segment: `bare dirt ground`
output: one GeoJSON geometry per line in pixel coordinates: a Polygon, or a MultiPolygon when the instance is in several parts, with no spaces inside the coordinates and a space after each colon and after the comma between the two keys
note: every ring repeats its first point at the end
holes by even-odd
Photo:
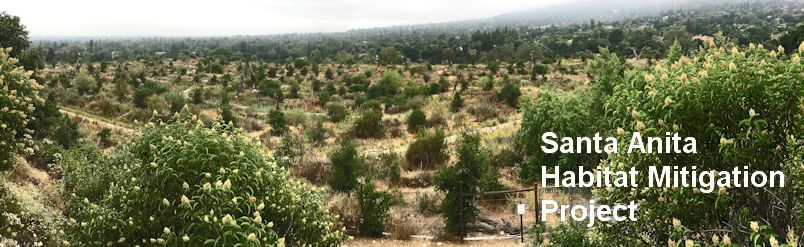
{"type": "Polygon", "coordinates": [[[81,123],[94,125],[103,128],[107,128],[125,133],[133,133],[137,131],[134,128],[126,126],[118,122],[110,120],[84,112],[70,108],[60,106],[58,111],[69,117],[75,119],[79,119],[81,123]]]}

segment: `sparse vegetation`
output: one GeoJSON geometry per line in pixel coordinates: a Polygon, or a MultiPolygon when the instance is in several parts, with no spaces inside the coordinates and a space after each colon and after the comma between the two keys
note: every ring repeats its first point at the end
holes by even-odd
{"type": "MultiPolygon", "coordinates": [[[[804,219],[803,119],[801,56],[804,21],[800,1],[678,3],[656,6],[646,3],[573,3],[519,16],[506,14],[488,20],[364,29],[335,33],[291,33],[278,35],[175,38],[54,38],[46,36],[29,40],[23,18],[0,12],[0,157],[0,246],[295,246],[454,245],[462,234],[475,237],[495,236],[480,245],[519,245],[505,236],[527,231],[527,246],[801,246],[804,219]],[[663,165],[723,171],[746,166],[755,171],[784,171],[785,188],[716,188],[710,193],[698,188],[641,188],[615,188],[541,189],[543,197],[577,205],[638,202],[637,222],[596,222],[594,230],[577,223],[557,223],[553,217],[534,223],[532,196],[529,192],[479,193],[505,190],[522,191],[541,181],[541,168],[629,170],[663,165]],[[541,134],[551,131],[559,137],[613,136],[626,144],[636,130],[646,137],[675,133],[698,140],[696,154],[586,153],[545,153],[541,134]],[[527,206],[524,229],[518,228],[515,206],[521,199],[527,206]]],[[[181,12],[192,16],[194,5],[181,12]]]]}

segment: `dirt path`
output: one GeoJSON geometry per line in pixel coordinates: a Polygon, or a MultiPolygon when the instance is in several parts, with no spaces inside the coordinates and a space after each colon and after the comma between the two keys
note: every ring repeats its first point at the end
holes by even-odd
{"type": "Polygon", "coordinates": [[[59,112],[71,118],[75,118],[80,119],[82,123],[90,123],[104,128],[108,128],[114,131],[119,131],[128,134],[139,132],[135,128],[129,127],[122,124],[113,120],[108,119],[103,117],[94,115],[78,110],[66,107],[59,106],[59,112]]]}

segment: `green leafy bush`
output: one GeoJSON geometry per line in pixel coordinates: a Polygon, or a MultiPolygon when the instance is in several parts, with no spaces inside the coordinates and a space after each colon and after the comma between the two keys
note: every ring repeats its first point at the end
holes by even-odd
{"type": "Polygon", "coordinates": [[[500,90],[497,95],[498,99],[505,103],[507,105],[511,107],[517,107],[519,103],[519,98],[522,94],[518,85],[510,82],[506,82],[500,90]]]}
{"type": "Polygon", "coordinates": [[[91,76],[84,72],[79,72],[76,76],[73,83],[79,95],[85,95],[92,94],[96,93],[96,86],[97,82],[91,76]]]}
{"type": "Polygon", "coordinates": [[[450,111],[454,113],[455,113],[459,112],[461,108],[462,108],[464,103],[462,97],[461,99],[461,94],[456,92],[453,96],[450,103],[450,111]]]}
{"type": "Polygon", "coordinates": [[[275,136],[280,136],[285,134],[288,130],[285,118],[285,114],[281,111],[277,109],[274,109],[269,112],[268,117],[268,122],[270,126],[271,124],[272,129],[271,133],[275,136]]]}
{"type": "Polygon", "coordinates": [[[434,131],[422,131],[417,134],[416,140],[409,145],[405,155],[408,165],[408,169],[420,168],[423,169],[432,169],[442,164],[448,160],[449,156],[447,153],[447,146],[445,142],[445,134],[443,130],[438,129],[434,131]]]}
{"type": "Polygon", "coordinates": [[[390,70],[385,72],[380,80],[376,83],[369,86],[367,90],[368,97],[371,99],[374,99],[382,97],[391,97],[396,95],[401,92],[401,88],[405,83],[404,77],[394,70],[390,70]]]}
{"type": "Polygon", "coordinates": [[[14,157],[19,154],[31,154],[35,151],[31,147],[33,144],[32,134],[34,132],[26,127],[29,122],[32,121],[32,115],[36,106],[41,105],[42,100],[38,95],[38,91],[40,87],[35,80],[31,79],[32,71],[25,72],[19,64],[17,59],[9,56],[11,49],[0,48],[0,167],[0,171],[4,171],[12,169],[16,160],[14,157]]]}
{"type": "Polygon", "coordinates": [[[373,181],[368,177],[366,181],[362,182],[357,189],[357,197],[360,210],[360,221],[358,229],[362,235],[371,236],[382,236],[382,234],[385,229],[385,223],[389,217],[389,208],[391,207],[393,199],[390,193],[381,191],[377,191],[373,181]]]}
{"type": "Polygon", "coordinates": [[[312,145],[317,146],[322,145],[328,134],[328,130],[324,128],[324,124],[322,120],[314,120],[305,130],[305,135],[312,145]]]}
{"type": "MultiPolygon", "coordinates": [[[[77,204],[68,203],[72,200],[80,200],[87,198],[93,201],[97,201],[103,199],[110,184],[119,178],[117,174],[118,169],[117,165],[122,164],[122,160],[109,158],[102,155],[100,150],[88,145],[82,145],[71,149],[68,149],[61,154],[56,162],[57,168],[62,174],[62,184],[65,196],[68,206],[73,206],[77,204]],[[107,169],[108,165],[112,165],[111,169],[107,169]]],[[[80,208],[74,208],[70,210],[80,210],[80,208]]]]}
{"type": "Polygon", "coordinates": [[[335,191],[348,192],[357,187],[358,170],[362,163],[362,158],[360,157],[354,144],[349,138],[340,138],[337,143],[334,150],[328,155],[332,166],[332,174],[329,180],[330,187],[335,191]]]}
{"type": "Polygon", "coordinates": [[[416,133],[423,128],[425,128],[427,124],[427,117],[425,113],[421,110],[418,108],[414,108],[408,116],[406,120],[406,123],[408,127],[408,132],[412,133],[416,133]]]}
{"type": "Polygon", "coordinates": [[[609,246],[598,239],[589,232],[587,227],[582,223],[572,222],[567,223],[561,223],[549,229],[545,229],[543,225],[536,225],[529,234],[533,237],[530,241],[530,246],[539,247],[539,246],[562,247],[573,247],[577,246],[596,247],[609,246]]]}
{"type": "Polygon", "coordinates": [[[56,126],[61,118],[61,114],[58,110],[57,100],[58,94],[52,92],[47,95],[46,100],[33,111],[32,115],[33,119],[28,124],[27,129],[36,130],[33,135],[34,138],[39,139],[45,138],[53,135],[52,129],[56,126]]]}
{"type": "Polygon", "coordinates": [[[287,132],[282,138],[280,145],[276,149],[274,155],[277,165],[284,167],[289,167],[296,162],[297,158],[302,155],[301,148],[302,142],[301,138],[287,132]]]}
{"type": "Polygon", "coordinates": [[[111,137],[111,129],[107,128],[102,128],[97,134],[97,136],[99,140],[99,144],[104,148],[114,145],[114,141],[110,139],[111,137]]]}
{"type": "MultiPolygon", "coordinates": [[[[209,129],[200,122],[178,120],[170,124],[151,124],[125,148],[107,161],[102,159],[98,164],[113,172],[115,177],[100,197],[77,191],[69,201],[67,216],[69,220],[65,230],[69,243],[78,246],[97,246],[111,244],[130,246],[146,244],[159,244],[173,246],[237,245],[248,246],[274,245],[278,243],[296,246],[305,244],[323,246],[339,245],[344,239],[344,234],[334,227],[334,218],[324,209],[323,198],[320,193],[291,178],[288,173],[262,154],[262,149],[245,135],[225,125],[215,123],[209,129]]],[[[81,163],[71,163],[66,167],[80,167],[81,163]]],[[[87,169],[96,171],[105,169],[87,169]]]]}
{"type": "Polygon", "coordinates": [[[348,109],[344,106],[342,104],[334,103],[328,103],[327,106],[327,115],[330,121],[335,122],[339,122],[345,120],[348,115],[348,109]]]}
{"type": "Polygon", "coordinates": [[[483,76],[477,79],[476,85],[482,87],[483,90],[485,91],[489,91],[493,89],[494,85],[494,80],[487,76],[483,76]]]}
{"type": "Polygon", "coordinates": [[[198,87],[194,89],[193,88],[191,98],[191,102],[196,105],[200,105],[200,104],[204,103],[204,89],[200,87],[198,87]]]}
{"type": "MultiPolygon", "coordinates": [[[[782,49],[769,51],[760,46],[752,45],[742,51],[720,39],[723,47],[710,46],[701,50],[691,58],[681,57],[674,63],[661,63],[651,68],[638,68],[626,71],[624,81],[615,84],[612,96],[608,98],[607,107],[608,122],[620,131],[620,143],[627,143],[633,129],[645,135],[663,136],[668,132],[695,138],[697,142],[697,154],[642,154],[622,152],[609,156],[602,166],[626,170],[633,167],[645,174],[648,166],[697,166],[705,169],[726,170],[746,166],[753,171],[781,170],[787,175],[786,181],[800,181],[802,145],[797,138],[803,134],[804,122],[802,103],[804,96],[804,75],[800,61],[802,50],[784,57],[782,49]]],[[[652,245],[665,244],[676,221],[684,222],[684,227],[695,233],[711,229],[730,229],[725,233],[737,242],[745,243],[752,240],[735,226],[746,225],[749,220],[761,219],[768,224],[770,230],[783,236],[789,231],[800,232],[801,188],[787,186],[783,188],[716,188],[714,193],[705,193],[697,188],[664,189],[660,188],[644,188],[633,192],[629,187],[594,191],[603,203],[637,201],[641,204],[637,217],[655,219],[621,224],[604,224],[600,229],[610,241],[637,241],[652,245]],[[650,234],[647,240],[639,236],[644,233],[650,234]]],[[[709,236],[699,237],[689,234],[694,240],[709,241],[709,236]]],[[[639,186],[646,186],[644,178],[639,186]]]]}
{"type": "Polygon", "coordinates": [[[398,162],[394,160],[389,168],[388,175],[388,180],[392,185],[396,185],[400,183],[401,179],[402,169],[398,162]]]}
{"type": "Polygon", "coordinates": [[[78,124],[66,117],[62,117],[57,127],[54,129],[52,137],[54,141],[60,145],[65,148],[70,148],[78,144],[79,139],[80,135],[78,124]]]}
{"type": "Polygon", "coordinates": [[[548,90],[543,90],[537,98],[526,100],[521,108],[524,113],[524,117],[518,137],[518,144],[522,149],[525,161],[520,166],[520,177],[525,183],[530,183],[540,176],[541,166],[547,166],[551,167],[557,165],[564,169],[571,169],[581,166],[590,167],[596,165],[602,156],[598,154],[578,154],[544,153],[540,147],[542,142],[532,140],[541,140],[543,132],[553,132],[559,137],[592,136],[603,129],[600,117],[593,113],[591,102],[587,97],[588,92],[582,91],[567,94],[548,90]]]}
{"type": "Polygon", "coordinates": [[[368,110],[363,112],[359,118],[355,120],[354,124],[350,132],[356,137],[361,138],[379,138],[383,137],[385,133],[385,129],[382,122],[383,112],[376,110],[368,110]]]}

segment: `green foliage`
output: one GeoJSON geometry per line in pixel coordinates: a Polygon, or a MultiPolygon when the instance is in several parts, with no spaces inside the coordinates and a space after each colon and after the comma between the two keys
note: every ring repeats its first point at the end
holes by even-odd
{"type": "Polygon", "coordinates": [[[427,117],[423,111],[418,108],[414,108],[410,114],[408,116],[406,120],[406,123],[408,127],[408,132],[412,133],[416,133],[420,130],[424,128],[426,128],[427,122],[427,117]]]}
{"type": "Polygon", "coordinates": [[[292,164],[294,160],[302,154],[298,147],[301,143],[299,139],[295,136],[291,134],[287,133],[282,137],[282,140],[280,144],[277,148],[274,154],[275,159],[278,166],[283,167],[288,167],[292,164]]]}
{"type": "Polygon", "coordinates": [[[404,78],[397,72],[393,70],[389,70],[384,73],[381,79],[377,82],[369,86],[367,90],[368,97],[371,99],[374,99],[382,97],[391,97],[396,95],[401,92],[400,88],[405,84],[404,78]]]}
{"type": "Polygon", "coordinates": [[[478,187],[480,191],[496,191],[509,189],[501,183],[501,170],[497,167],[488,159],[487,159],[485,164],[483,164],[483,171],[479,179],[478,183],[478,187]]]}
{"type": "Polygon", "coordinates": [[[366,178],[365,181],[360,184],[356,192],[360,210],[360,222],[358,226],[358,230],[362,235],[380,237],[385,229],[385,222],[390,218],[389,209],[392,205],[393,198],[390,193],[376,190],[374,183],[371,178],[366,178]]]}
{"type": "Polygon", "coordinates": [[[348,192],[354,189],[358,186],[357,180],[359,169],[363,161],[359,155],[355,145],[349,138],[340,138],[336,144],[334,150],[329,155],[329,159],[332,166],[332,174],[329,180],[330,187],[335,191],[348,192]]]}
{"type": "MultiPolygon", "coordinates": [[[[693,137],[697,140],[697,154],[641,154],[621,152],[610,156],[600,165],[622,169],[635,168],[645,174],[649,166],[694,166],[723,171],[745,166],[754,171],[782,171],[786,174],[800,174],[801,143],[789,136],[802,136],[802,104],[804,84],[796,83],[804,80],[800,58],[802,51],[787,57],[776,51],[769,51],[753,44],[743,51],[726,43],[723,47],[707,47],[691,58],[682,58],[672,64],[659,64],[652,68],[637,68],[626,72],[624,81],[616,86],[613,94],[607,102],[607,122],[620,129],[620,143],[626,143],[631,136],[630,131],[635,130],[649,136],[664,136],[665,132],[677,132],[680,136],[693,137]]],[[[746,224],[748,219],[759,217],[775,232],[781,235],[790,230],[801,232],[800,227],[796,228],[796,208],[802,207],[794,193],[802,193],[798,188],[751,188],[731,189],[715,187],[713,193],[701,193],[698,188],[684,188],[669,190],[658,188],[647,188],[633,192],[629,189],[598,190],[595,194],[604,203],[639,201],[638,218],[650,218],[654,220],[602,225],[601,230],[610,240],[627,241],[645,241],[635,233],[652,233],[649,238],[660,242],[669,238],[662,229],[671,229],[670,219],[678,220],[692,232],[746,224]],[[786,215],[791,217],[776,217],[770,215],[786,215]],[[788,209],[777,205],[792,205],[788,209]]],[[[748,236],[733,232],[730,238],[748,241],[748,236]]],[[[793,176],[793,181],[801,178],[793,176]]]]}
{"type": "Polygon", "coordinates": [[[536,78],[534,77],[538,75],[542,76],[542,80],[546,80],[546,76],[548,72],[548,68],[546,65],[539,63],[536,64],[534,64],[531,72],[533,76],[534,80],[536,78]]]}
{"type": "Polygon", "coordinates": [[[398,161],[394,160],[389,168],[388,177],[389,182],[393,185],[396,185],[401,181],[402,169],[398,161]]]}
{"type": "MultiPolygon", "coordinates": [[[[28,39],[28,33],[25,29],[25,26],[20,23],[20,18],[9,14],[5,12],[0,12],[0,31],[0,48],[11,48],[13,49],[2,52],[12,57],[16,57],[29,47],[30,43],[28,39]]],[[[25,68],[28,69],[35,69],[33,68],[25,68]]]]}
{"type": "Polygon", "coordinates": [[[470,193],[475,193],[479,191],[479,179],[484,171],[483,168],[487,161],[487,152],[480,147],[480,138],[476,135],[464,134],[457,148],[457,155],[458,160],[454,166],[446,166],[439,169],[434,178],[434,181],[437,189],[446,193],[441,209],[445,217],[446,231],[454,235],[459,235],[462,228],[466,225],[475,221],[477,214],[476,204],[474,200],[462,200],[461,194],[470,193]],[[461,218],[464,225],[461,224],[461,218]]]}
{"type": "MultiPolygon", "coordinates": [[[[68,200],[82,200],[86,198],[93,201],[101,200],[109,188],[109,185],[117,180],[117,167],[108,168],[107,165],[118,165],[125,161],[104,157],[100,150],[92,146],[86,145],[81,145],[71,149],[67,149],[60,156],[56,163],[57,167],[64,174],[63,185],[67,201],[69,206],[73,206],[76,204],[70,204],[68,200]],[[80,195],[80,198],[72,198],[72,194],[80,195]]],[[[68,210],[80,210],[80,208],[72,208],[68,210]]]]}
{"type": "Polygon", "coordinates": [[[264,82],[259,85],[259,94],[262,96],[266,96],[270,97],[274,100],[277,106],[283,101],[284,95],[279,82],[274,80],[270,80],[265,82],[264,82]]]}
{"type": "Polygon", "coordinates": [[[300,94],[299,93],[300,89],[300,85],[297,83],[292,83],[291,86],[289,96],[289,98],[293,98],[296,99],[300,98],[300,94]]]}
{"type": "Polygon", "coordinates": [[[107,128],[102,128],[97,134],[98,139],[99,137],[99,142],[100,146],[104,148],[112,146],[115,142],[110,139],[111,137],[111,129],[107,128]]]}
{"type": "Polygon", "coordinates": [[[385,129],[381,119],[383,115],[382,111],[376,110],[365,110],[359,118],[355,120],[354,124],[351,130],[352,135],[359,138],[379,138],[383,137],[385,133],[385,129]]]}
{"type": "Polygon", "coordinates": [[[431,169],[440,166],[449,159],[449,155],[447,153],[447,145],[445,142],[445,134],[443,130],[439,129],[433,132],[427,131],[420,131],[417,135],[416,140],[409,145],[405,155],[409,169],[419,168],[424,169],[431,169]]]}
{"type": "Polygon", "coordinates": [[[176,113],[181,111],[185,104],[184,99],[184,97],[178,94],[168,94],[167,96],[166,94],[166,99],[170,105],[170,113],[176,113]]]}
{"type": "Polygon", "coordinates": [[[96,93],[96,86],[97,82],[91,76],[84,72],[79,72],[76,76],[73,82],[77,91],[81,95],[85,95],[92,94],[96,93]]]}
{"type": "MultiPolygon", "coordinates": [[[[28,148],[33,145],[33,141],[32,137],[33,131],[27,128],[28,123],[32,120],[32,115],[37,105],[42,105],[42,100],[38,95],[39,86],[34,80],[30,79],[31,73],[25,72],[17,64],[18,60],[9,56],[7,49],[0,48],[0,141],[0,171],[4,171],[12,169],[14,165],[16,155],[21,154],[32,154],[34,149],[28,148]]],[[[0,17],[0,22],[6,21],[7,16],[3,13],[0,17]]]]}
{"type": "MultiPolygon", "coordinates": [[[[611,95],[615,85],[620,83],[623,79],[623,67],[620,60],[615,53],[610,52],[607,48],[600,48],[600,54],[593,59],[587,62],[587,70],[591,77],[591,82],[593,90],[596,94],[594,98],[595,104],[601,107],[607,96],[611,95]]],[[[596,111],[602,112],[602,109],[596,109],[596,111]]]]}
{"type": "Polygon", "coordinates": [[[668,63],[672,64],[679,60],[683,54],[683,51],[681,46],[678,40],[675,40],[671,46],[670,46],[668,51],[667,53],[667,57],[668,63]]]}
{"type": "Polygon", "coordinates": [[[380,50],[378,56],[378,61],[380,65],[383,65],[396,64],[400,63],[402,55],[393,47],[388,46],[390,47],[385,47],[380,50]]]}
{"type": "Polygon", "coordinates": [[[96,163],[105,169],[89,169],[80,167],[94,162],[66,162],[65,167],[75,167],[75,172],[67,172],[67,178],[79,180],[84,173],[110,172],[113,183],[97,182],[107,186],[99,194],[75,190],[74,196],[68,193],[68,210],[66,214],[70,219],[64,231],[68,242],[76,246],[97,246],[112,243],[129,246],[146,243],[173,246],[254,246],[273,245],[280,241],[288,245],[310,245],[325,246],[338,245],[345,240],[345,235],[332,227],[335,220],[324,208],[322,195],[290,177],[286,170],[279,167],[242,133],[215,122],[210,129],[200,123],[178,120],[169,124],[151,124],[125,148],[107,160],[102,159],[96,163]]]}
{"type": "Polygon", "coordinates": [[[285,134],[288,130],[287,124],[285,118],[285,114],[281,111],[277,109],[272,109],[268,115],[268,122],[272,129],[271,133],[275,136],[280,136],[285,134]]]}
{"type": "Polygon", "coordinates": [[[146,88],[140,88],[136,89],[132,97],[132,103],[137,107],[141,109],[146,109],[147,107],[146,103],[146,99],[152,95],[154,95],[152,91],[146,88]]]}
{"type": "Polygon", "coordinates": [[[522,94],[518,85],[516,85],[510,82],[506,82],[497,94],[497,98],[503,102],[507,105],[511,107],[517,107],[519,103],[519,98],[522,94]]]}
{"type": "Polygon", "coordinates": [[[537,247],[540,246],[570,247],[581,246],[595,247],[610,246],[590,235],[588,227],[581,223],[575,222],[571,222],[569,223],[562,223],[549,229],[544,229],[544,226],[540,225],[535,225],[529,234],[533,237],[530,241],[529,246],[537,247]]]}
{"type": "Polygon", "coordinates": [[[53,134],[52,130],[57,126],[62,116],[58,110],[56,93],[50,92],[43,104],[35,105],[36,109],[32,113],[32,118],[29,122],[27,128],[32,130],[36,130],[33,135],[35,138],[39,139],[47,137],[53,134]]]}
{"type": "Polygon", "coordinates": [[[494,86],[494,82],[491,78],[487,76],[483,76],[483,77],[478,78],[476,85],[478,85],[482,86],[483,90],[486,91],[490,91],[492,90],[494,86]]]}
{"type": "Polygon", "coordinates": [[[220,111],[221,121],[224,123],[233,123],[237,121],[235,114],[232,109],[231,105],[227,104],[225,104],[220,107],[220,111]]]}
{"type": "Polygon", "coordinates": [[[338,122],[343,121],[347,117],[349,113],[347,108],[341,104],[337,103],[328,103],[327,106],[327,115],[330,121],[334,122],[338,122]]]}
{"type": "Polygon", "coordinates": [[[593,113],[591,102],[589,98],[590,93],[585,91],[578,91],[567,94],[543,89],[538,97],[524,102],[522,109],[524,116],[518,137],[518,144],[522,149],[525,161],[520,167],[520,179],[529,184],[539,177],[542,165],[550,167],[557,165],[563,170],[574,169],[578,166],[594,167],[602,157],[601,155],[584,153],[580,154],[544,153],[541,149],[542,142],[533,140],[540,140],[545,132],[553,132],[559,137],[593,136],[602,130],[602,121],[599,116],[593,113]]]}
{"type": "Polygon", "coordinates": [[[463,106],[463,99],[461,98],[461,94],[456,92],[454,94],[450,103],[450,111],[454,113],[456,113],[460,111],[460,110],[463,106]]]}
{"type": "Polygon", "coordinates": [[[317,146],[321,145],[326,138],[327,136],[327,129],[324,128],[322,120],[317,120],[315,121],[314,121],[313,125],[308,128],[305,130],[305,134],[307,138],[313,145],[317,146]]]}
{"type": "Polygon", "coordinates": [[[192,92],[192,94],[191,99],[193,104],[198,105],[202,104],[204,101],[203,88],[199,87],[196,87],[192,92]]]}

